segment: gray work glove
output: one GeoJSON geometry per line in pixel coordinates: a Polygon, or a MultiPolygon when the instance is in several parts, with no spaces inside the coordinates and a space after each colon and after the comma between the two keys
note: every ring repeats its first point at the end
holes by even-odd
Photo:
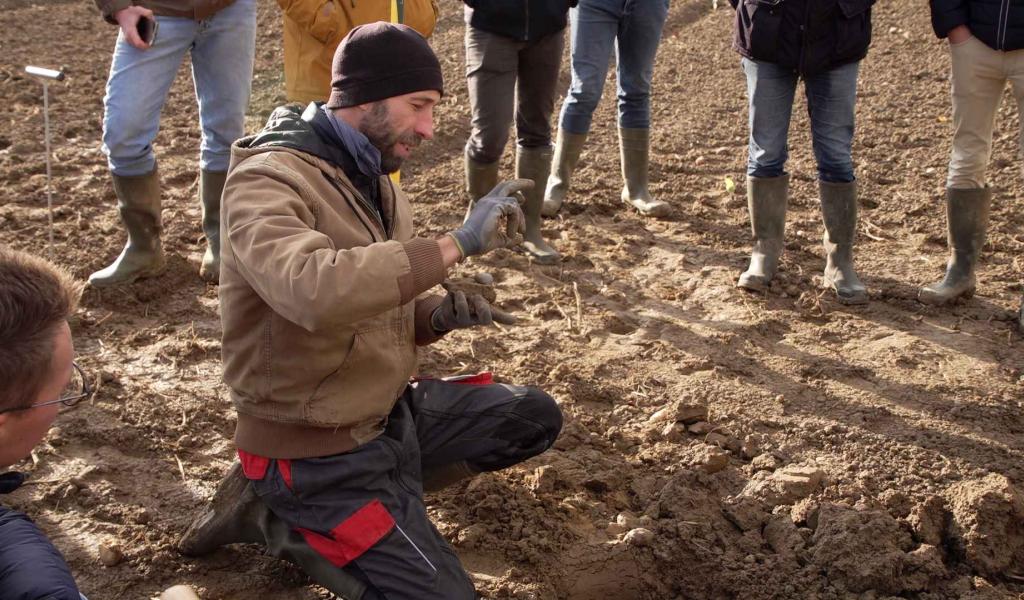
{"type": "Polygon", "coordinates": [[[522,242],[522,235],[525,231],[525,219],[516,196],[520,192],[534,187],[534,182],[525,178],[500,183],[486,195],[477,200],[461,227],[450,233],[457,243],[464,259],[472,256],[484,254],[498,248],[504,248],[514,246],[522,242]]]}
{"type": "Polygon", "coordinates": [[[516,320],[514,316],[491,306],[487,300],[480,294],[467,294],[459,290],[449,290],[441,305],[437,307],[431,315],[430,324],[437,334],[444,333],[457,329],[467,328],[481,325],[486,326],[497,322],[509,325],[514,324],[516,320]]]}

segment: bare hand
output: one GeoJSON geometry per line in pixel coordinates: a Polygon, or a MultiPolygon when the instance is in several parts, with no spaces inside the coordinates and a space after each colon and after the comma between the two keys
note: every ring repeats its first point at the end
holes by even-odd
{"type": "Polygon", "coordinates": [[[154,15],[152,11],[146,8],[138,6],[130,6],[113,14],[113,18],[117,21],[126,40],[130,45],[140,50],[145,50],[151,46],[141,39],[137,31],[138,22],[140,18],[155,19],[154,15]]]}
{"type": "Polygon", "coordinates": [[[972,37],[972,33],[966,25],[960,25],[949,31],[948,36],[949,43],[955,45],[965,42],[972,37]]]}

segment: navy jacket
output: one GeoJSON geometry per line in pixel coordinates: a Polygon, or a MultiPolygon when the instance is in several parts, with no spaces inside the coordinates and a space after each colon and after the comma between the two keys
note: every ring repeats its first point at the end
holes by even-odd
{"type": "Polygon", "coordinates": [[[466,6],[465,19],[467,24],[482,31],[513,38],[520,41],[534,41],[564,29],[567,24],[567,15],[569,8],[576,6],[578,0],[463,0],[466,6]]]}
{"type": "Polygon", "coordinates": [[[859,61],[866,56],[871,40],[871,8],[876,0],[729,0],[736,10],[734,47],[743,56],[752,60],[777,64],[805,76],[812,76],[842,65],[859,61]]]}
{"type": "Polygon", "coordinates": [[[974,36],[994,50],[1009,51],[1024,49],[1024,0],[930,0],[931,15],[933,28],[938,38],[944,38],[948,36],[949,31],[960,25],[966,25],[974,36]]]}
{"type": "MultiPolygon", "coordinates": [[[[44,534],[25,514],[0,506],[0,600],[80,600],[81,596],[64,558],[44,534]]],[[[0,473],[0,493],[8,493],[20,486],[25,478],[19,473],[0,473]]]]}

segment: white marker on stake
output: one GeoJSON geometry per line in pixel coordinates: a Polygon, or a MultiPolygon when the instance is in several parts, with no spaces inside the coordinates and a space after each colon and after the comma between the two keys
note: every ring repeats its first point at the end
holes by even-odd
{"type": "Polygon", "coordinates": [[[63,70],[55,70],[32,66],[26,66],[25,71],[29,74],[40,79],[43,86],[44,116],[46,159],[46,186],[49,230],[48,235],[49,247],[52,252],[53,246],[53,220],[52,197],[51,168],[51,139],[48,109],[48,86],[50,81],[63,81],[65,77],[63,70]]]}

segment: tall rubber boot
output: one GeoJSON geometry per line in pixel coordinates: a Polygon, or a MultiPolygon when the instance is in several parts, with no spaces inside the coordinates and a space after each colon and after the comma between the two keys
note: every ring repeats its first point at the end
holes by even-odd
{"type": "Polygon", "coordinates": [[[437,467],[424,468],[422,474],[422,484],[425,492],[436,492],[462,480],[476,476],[480,471],[471,466],[467,461],[460,461],[437,467]]]}
{"type": "Polygon", "coordinates": [[[489,192],[498,184],[499,162],[487,163],[480,162],[474,159],[466,151],[465,156],[466,189],[469,202],[468,209],[472,209],[474,202],[489,192]]]}
{"type": "Polygon", "coordinates": [[[752,291],[762,291],[766,289],[776,273],[784,242],[784,233],[788,199],[789,174],[776,177],[747,177],[747,197],[754,245],[747,270],[740,275],[737,286],[752,291]]]}
{"type": "Polygon", "coordinates": [[[960,297],[969,298],[973,296],[976,286],[975,270],[981,250],[985,242],[987,226],[991,202],[991,188],[947,189],[947,225],[950,254],[944,279],[919,289],[918,299],[923,303],[933,305],[941,305],[946,304],[960,297]]]}
{"type": "Polygon", "coordinates": [[[260,520],[269,510],[256,494],[251,484],[244,474],[240,462],[235,462],[217,488],[208,508],[192,522],[178,544],[178,551],[185,555],[194,557],[206,555],[227,544],[265,542],[265,537],[260,528],[260,520]]]}
{"type": "Polygon", "coordinates": [[[544,240],[541,229],[541,212],[544,199],[544,191],[541,187],[548,179],[551,167],[552,151],[549,147],[533,148],[517,147],[516,163],[515,170],[517,179],[529,179],[535,182],[534,188],[522,192],[526,200],[524,208],[525,230],[523,245],[527,252],[537,264],[546,265],[558,264],[560,257],[559,253],[544,240]]]}
{"type": "Polygon", "coordinates": [[[557,135],[552,164],[544,191],[544,197],[541,214],[546,217],[554,217],[561,209],[570,187],[571,177],[578,164],[582,150],[587,138],[587,134],[574,134],[559,128],[557,135]]]}
{"type": "Polygon", "coordinates": [[[131,283],[139,279],[156,275],[163,270],[165,263],[160,236],[162,230],[160,188],[158,173],[155,169],[145,175],[124,177],[112,174],[113,187],[118,200],[118,209],[128,234],[128,240],[121,253],[111,265],[90,275],[89,282],[94,287],[107,287],[131,283]]]}
{"type": "Polygon", "coordinates": [[[838,302],[848,305],[866,304],[869,298],[865,287],[855,272],[853,260],[853,247],[856,233],[857,215],[857,182],[835,183],[820,181],[819,186],[823,220],[825,227],[825,231],[823,243],[827,254],[827,261],[824,276],[825,285],[834,289],[838,302]]]}
{"type": "Polygon", "coordinates": [[[201,278],[212,283],[219,283],[220,249],[220,212],[222,195],[227,173],[202,170],[200,174],[199,193],[202,212],[202,227],[207,243],[200,270],[201,278]]]}
{"type": "Polygon", "coordinates": [[[621,165],[623,178],[625,184],[621,196],[623,201],[635,207],[641,215],[659,218],[667,216],[670,212],[670,207],[666,202],[651,198],[648,188],[649,162],[649,129],[620,128],[619,133],[621,165]]]}

